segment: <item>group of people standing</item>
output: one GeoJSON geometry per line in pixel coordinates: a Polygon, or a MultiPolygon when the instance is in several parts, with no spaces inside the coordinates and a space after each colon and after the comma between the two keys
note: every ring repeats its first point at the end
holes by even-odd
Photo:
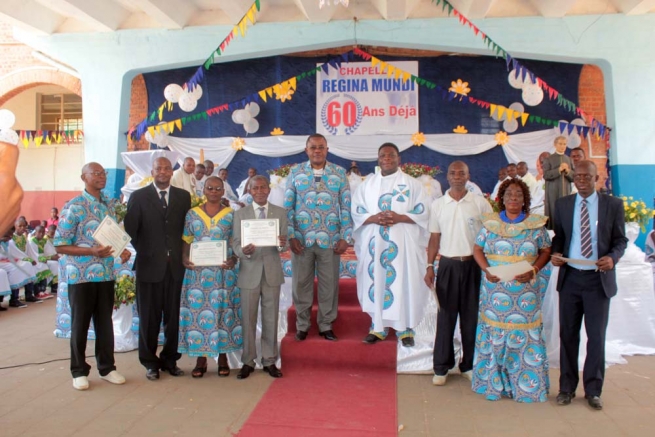
{"type": "MultiPolygon", "coordinates": [[[[198,358],[191,376],[202,377],[207,370],[207,358],[218,356],[218,376],[230,375],[226,353],[243,349],[239,379],[246,379],[255,369],[255,333],[259,302],[262,310],[262,364],[271,377],[283,376],[276,366],[279,295],[283,277],[279,252],[291,248],[293,299],[297,314],[295,340],[304,341],[310,333],[314,277],[318,276],[318,332],[325,340],[338,341],[332,325],[337,316],[340,257],[352,243],[358,257],[357,290],[362,309],[371,316],[371,328],[362,341],[370,345],[385,340],[391,327],[404,347],[414,346],[414,328],[422,321],[430,290],[435,288],[439,306],[433,360],[435,385],[445,385],[449,371],[456,366],[453,339],[458,317],[462,336],[461,374],[472,382],[473,390],[493,400],[506,396],[521,402],[546,401],[549,384],[545,345],[542,334],[541,303],[548,281],[547,262],[560,267],[559,279],[562,352],[559,404],[570,404],[578,384],[577,350],[583,314],[589,340],[583,379],[585,394],[593,408],[603,408],[600,399],[604,368],[604,342],[610,298],[616,293],[615,266],[626,247],[621,201],[595,192],[597,173],[592,161],[580,161],[575,168],[559,166],[560,177],[573,180],[579,193],[558,199],[551,220],[556,233],[552,242],[546,229],[547,217],[530,213],[531,191],[521,179],[510,178],[499,185],[500,212],[495,214],[486,199],[467,190],[469,171],[464,161],[453,162],[448,169],[449,191],[432,203],[419,182],[401,171],[399,148],[388,142],[378,148],[379,172],[366,178],[351,196],[345,169],[327,161],[327,138],[313,133],[306,142],[307,162],[294,166],[288,178],[283,207],[268,203],[269,185],[265,176],[249,174],[246,187],[254,202],[236,211],[222,201],[226,182],[212,175],[203,180],[204,205],[191,209],[190,193],[171,185],[174,170],[168,158],[156,158],[152,169],[153,183],[131,194],[124,223],[136,252],[137,304],[140,318],[139,357],[149,380],[159,379],[161,369],[176,377],[185,374],[176,364],[182,353],[198,358]],[[241,246],[241,220],[278,218],[280,239],[277,247],[241,246]],[[223,240],[229,243],[226,262],[219,266],[195,266],[188,255],[194,241],[223,240]],[[527,261],[533,268],[506,281],[493,274],[489,267],[527,261]],[[156,356],[159,328],[163,319],[165,340],[162,351],[156,356]]],[[[58,252],[64,255],[72,310],[72,370],[75,388],[88,388],[88,369],[83,354],[90,317],[111,320],[110,290],[113,298],[113,274],[108,266],[112,250],[89,241],[89,231],[113,211],[111,202],[100,194],[106,180],[104,170],[96,163],[86,165],[81,175],[87,190],[64,207],[55,240],[58,252]]],[[[111,326],[96,323],[98,369],[104,379],[121,384],[113,362],[111,326]]]]}

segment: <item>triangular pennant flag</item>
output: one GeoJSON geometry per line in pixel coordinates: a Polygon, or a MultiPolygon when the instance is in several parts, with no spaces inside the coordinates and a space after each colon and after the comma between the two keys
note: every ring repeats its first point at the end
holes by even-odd
{"type": "Polygon", "coordinates": [[[408,81],[410,79],[411,75],[409,72],[404,71],[403,74],[403,79],[402,77],[403,83],[404,83],[408,81]]]}
{"type": "Polygon", "coordinates": [[[246,32],[247,22],[244,18],[239,24],[239,29],[241,33],[241,36],[244,37],[246,32]]]}
{"type": "Polygon", "coordinates": [[[272,97],[273,93],[273,87],[270,87],[266,89],[266,94],[267,92],[268,97],[272,97]]]}
{"type": "Polygon", "coordinates": [[[377,58],[373,56],[371,58],[371,66],[373,66],[373,67],[379,64],[381,61],[377,58]]]}
{"type": "Polygon", "coordinates": [[[247,14],[246,15],[248,19],[252,23],[254,24],[255,23],[254,18],[254,12],[252,8],[247,12],[247,14]]]}
{"type": "Polygon", "coordinates": [[[286,82],[289,84],[290,88],[296,90],[297,84],[295,76],[288,81],[286,82]]]}
{"type": "Polygon", "coordinates": [[[266,90],[260,90],[258,94],[260,95],[261,99],[265,102],[267,102],[266,90]]]}
{"type": "Polygon", "coordinates": [[[175,126],[175,122],[173,121],[172,121],[168,123],[168,127],[169,133],[173,134],[175,126]]]}
{"type": "Polygon", "coordinates": [[[583,126],[581,130],[582,132],[582,137],[585,138],[587,137],[589,132],[589,128],[583,126]]]}
{"type": "Polygon", "coordinates": [[[508,53],[505,59],[506,61],[506,66],[508,71],[509,71],[510,65],[513,59],[508,53]]]}
{"type": "Polygon", "coordinates": [[[569,123],[567,127],[568,132],[569,136],[573,131],[575,129],[575,125],[569,123]]]}
{"type": "Polygon", "coordinates": [[[566,123],[560,121],[558,126],[560,134],[564,134],[564,132],[566,128],[566,123]]]}
{"type": "Polygon", "coordinates": [[[255,4],[257,11],[260,11],[260,0],[255,0],[255,4]]]}
{"type": "Polygon", "coordinates": [[[494,117],[493,116],[496,110],[497,105],[493,104],[491,104],[490,107],[491,108],[490,113],[490,117],[494,117]]]}
{"type": "Polygon", "coordinates": [[[154,137],[156,134],[155,130],[156,130],[154,126],[149,126],[147,129],[151,136],[152,137],[154,137]]]}
{"type": "Polygon", "coordinates": [[[529,115],[528,120],[528,121],[532,123],[533,122],[535,121],[535,117],[533,115],[529,115]]]}
{"type": "Polygon", "coordinates": [[[524,81],[525,83],[525,79],[528,71],[525,67],[521,66],[520,69],[523,83],[524,81]]]}
{"type": "Polygon", "coordinates": [[[395,79],[399,79],[402,74],[403,74],[403,70],[402,70],[398,68],[396,68],[395,71],[395,79]]]}
{"type": "Polygon", "coordinates": [[[41,144],[43,140],[43,135],[42,131],[37,131],[37,133],[34,138],[34,143],[36,144],[37,148],[40,147],[41,144]]]}
{"type": "Polygon", "coordinates": [[[502,119],[502,117],[504,113],[507,108],[501,105],[498,105],[497,108],[498,119],[502,119]]]}
{"type": "Polygon", "coordinates": [[[47,132],[46,130],[45,136],[45,140],[48,145],[50,145],[52,142],[51,135],[50,137],[50,132],[47,132]]]}
{"type": "Polygon", "coordinates": [[[529,115],[529,114],[524,112],[524,113],[521,114],[521,118],[522,126],[525,126],[526,122],[527,119],[528,121],[529,115]]]}
{"type": "Polygon", "coordinates": [[[165,104],[164,102],[158,109],[158,117],[161,122],[163,118],[163,112],[165,104]]]}

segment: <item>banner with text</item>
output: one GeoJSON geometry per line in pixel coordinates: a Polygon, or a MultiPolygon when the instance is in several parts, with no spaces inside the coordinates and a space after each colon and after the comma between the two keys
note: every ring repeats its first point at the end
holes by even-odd
{"type": "Polygon", "coordinates": [[[324,135],[356,135],[413,134],[417,132],[419,127],[418,106],[418,85],[410,79],[410,74],[418,77],[418,61],[399,61],[373,66],[368,62],[342,63],[338,69],[332,68],[321,70],[317,75],[316,131],[324,135]]]}

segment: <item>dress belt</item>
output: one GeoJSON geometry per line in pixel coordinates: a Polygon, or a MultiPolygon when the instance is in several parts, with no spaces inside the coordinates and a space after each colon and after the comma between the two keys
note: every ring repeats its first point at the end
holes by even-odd
{"type": "Polygon", "coordinates": [[[441,255],[441,259],[446,259],[450,260],[463,262],[465,261],[469,261],[473,260],[473,256],[472,255],[464,256],[448,257],[441,255]]]}

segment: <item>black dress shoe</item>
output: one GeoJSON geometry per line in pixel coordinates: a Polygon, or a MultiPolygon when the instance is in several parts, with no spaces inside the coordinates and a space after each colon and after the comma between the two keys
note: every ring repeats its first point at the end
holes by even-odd
{"type": "Polygon", "coordinates": [[[602,410],[603,408],[603,404],[601,398],[598,396],[585,396],[588,402],[589,406],[593,409],[598,410],[602,410]]]}
{"type": "Polygon", "coordinates": [[[282,372],[277,368],[275,364],[273,364],[269,366],[264,366],[263,369],[266,373],[267,371],[271,377],[275,378],[279,378],[283,376],[282,372]]]}
{"type": "Polygon", "coordinates": [[[147,369],[146,376],[147,379],[153,381],[158,380],[160,377],[159,370],[157,369],[147,369]]]}
{"type": "Polygon", "coordinates": [[[415,346],[415,341],[413,337],[406,337],[401,339],[401,342],[404,347],[411,347],[415,346]]]}
{"type": "Polygon", "coordinates": [[[184,375],[184,371],[181,369],[176,365],[172,366],[174,367],[161,367],[162,372],[163,371],[167,371],[171,376],[175,376],[175,377],[184,375]]]}
{"type": "Polygon", "coordinates": [[[254,372],[254,368],[252,366],[246,365],[244,364],[237,375],[237,379],[244,379],[248,378],[250,374],[254,372]]]}
{"type": "Polygon", "coordinates": [[[297,331],[295,335],[295,339],[298,341],[303,341],[307,338],[308,332],[306,331],[297,331]]]}
{"type": "Polygon", "coordinates": [[[572,399],[576,396],[574,392],[571,393],[567,392],[559,392],[556,399],[558,405],[562,405],[562,406],[571,404],[572,399]]]}
{"type": "Polygon", "coordinates": [[[368,344],[374,344],[383,340],[373,334],[368,334],[362,341],[363,343],[368,344]]]}
{"type": "Polygon", "coordinates": [[[332,330],[329,330],[325,331],[319,332],[319,335],[323,337],[327,340],[332,341],[337,341],[338,339],[332,330]]]}

